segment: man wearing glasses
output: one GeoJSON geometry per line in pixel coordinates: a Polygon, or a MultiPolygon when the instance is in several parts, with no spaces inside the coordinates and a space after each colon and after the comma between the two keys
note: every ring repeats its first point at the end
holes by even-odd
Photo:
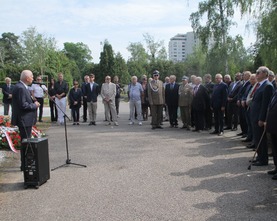
{"type": "Polygon", "coordinates": [[[250,119],[252,123],[253,133],[253,139],[255,146],[258,150],[257,151],[258,156],[257,157],[257,161],[252,166],[263,166],[268,165],[268,149],[266,136],[264,132],[265,126],[266,116],[269,104],[271,100],[271,97],[274,91],[273,86],[268,79],[269,71],[268,67],[262,66],[257,69],[256,76],[257,82],[258,82],[253,90],[253,98],[251,104],[250,119]],[[259,148],[258,146],[259,142],[260,143],[259,148]]]}
{"type": "Polygon", "coordinates": [[[115,84],[111,82],[111,78],[110,76],[106,76],[105,79],[105,83],[102,84],[101,91],[101,97],[103,98],[103,102],[105,111],[105,116],[108,121],[107,126],[110,125],[111,125],[110,112],[112,116],[112,120],[115,126],[118,126],[116,110],[115,103],[116,90],[116,86],[115,84]]]}
{"type": "Polygon", "coordinates": [[[42,118],[43,112],[44,97],[46,92],[47,92],[47,87],[44,85],[42,83],[42,76],[38,75],[40,76],[37,76],[36,80],[38,84],[32,84],[29,88],[30,91],[34,101],[38,101],[40,105],[39,108],[39,116],[38,120],[39,122],[43,122],[42,118]],[[39,84],[40,82],[41,84],[39,84]]]}

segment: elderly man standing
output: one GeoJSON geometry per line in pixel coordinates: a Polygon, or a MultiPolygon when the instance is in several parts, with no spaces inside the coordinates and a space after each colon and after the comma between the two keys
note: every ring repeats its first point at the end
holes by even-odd
{"type": "Polygon", "coordinates": [[[227,100],[228,90],[228,89],[227,85],[223,82],[221,74],[216,74],[215,79],[216,83],[214,86],[213,95],[212,93],[211,102],[211,107],[214,112],[215,126],[215,130],[209,134],[218,134],[218,136],[222,136],[223,134],[223,121],[225,108],[227,100]]]}
{"type": "Polygon", "coordinates": [[[174,128],[172,127],[178,128],[177,112],[178,108],[178,102],[179,92],[178,94],[179,88],[179,84],[176,83],[176,76],[174,75],[169,76],[170,82],[166,85],[165,90],[165,102],[168,109],[169,119],[170,123],[170,127],[174,128]]]}
{"type": "Polygon", "coordinates": [[[129,101],[130,113],[130,125],[133,125],[135,120],[135,109],[137,114],[137,119],[139,120],[139,124],[141,127],[142,123],[142,116],[141,103],[141,99],[144,92],[144,91],[141,84],[137,82],[137,78],[136,76],[132,76],[131,79],[131,84],[129,85],[128,92],[129,101]]]}
{"type": "Polygon", "coordinates": [[[159,71],[155,70],[153,73],[153,79],[149,82],[148,89],[148,93],[149,103],[151,107],[152,123],[151,121],[152,127],[152,129],[157,129],[155,128],[162,129],[161,125],[163,118],[163,106],[165,102],[165,90],[163,84],[164,83],[160,80],[159,79],[159,71]]]}
{"type": "Polygon", "coordinates": [[[179,102],[178,102],[180,109],[181,119],[183,124],[184,125],[180,128],[183,129],[187,128],[187,130],[190,130],[191,126],[191,105],[193,97],[193,90],[191,86],[188,83],[189,78],[185,76],[183,76],[182,79],[182,83],[179,87],[179,92],[178,90],[179,96],[179,102]]]}
{"type": "Polygon", "coordinates": [[[253,98],[251,103],[251,107],[250,118],[252,123],[253,133],[253,139],[255,146],[258,150],[257,151],[258,156],[257,157],[257,161],[252,165],[257,166],[263,166],[268,165],[268,149],[266,136],[264,132],[265,128],[264,125],[266,120],[266,116],[271,97],[274,91],[273,86],[268,80],[269,70],[266,66],[262,66],[257,69],[256,75],[257,83],[253,90],[253,98]],[[260,143],[259,148],[258,146],[259,142],[260,143]]]}
{"type": "Polygon", "coordinates": [[[8,115],[9,114],[9,110],[12,102],[12,92],[14,87],[15,86],[11,85],[11,78],[7,77],[5,79],[6,84],[2,87],[3,98],[4,114],[4,115],[8,115]]]}
{"type": "MultiPolygon", "coordinates": [[[[31,138],[32,125],[35,125],[37,119],[36,115],[37,109],[41,104],[37,101],[33,100],[30,93],[28,89],[28,85],[32,84],[33,78],[33,73],[29,70],[24,70],[21,74],[19,82],[15,86],[12,95],[13,95],[12,104],[13,111],[12,112],[12,117],[11,121],[12,125],[18,126],[20,132],[21,140],[27,138],[31,138]]],[[[24,167],[24,160],[25,148],[24,145],[21,149],[21,171],[24,167]]]]}
{"type": "Polygon", "coordinates": [[[116,90],[116,86],[115,84],[111,82],[111,78],[110,76],[106,76],[105,79],[105,83],[102,84],[101,91],[101,97],[103,98],[103,102],[105,111],[105,116],[108,121],[107,126],[110,125],[111,125],[110,112],[115,126],[118,126],[116,110],[115,103],[116,90]]]}

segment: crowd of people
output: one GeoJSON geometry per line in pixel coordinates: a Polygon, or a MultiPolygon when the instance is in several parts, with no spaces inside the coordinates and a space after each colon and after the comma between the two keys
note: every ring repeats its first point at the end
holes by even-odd
{"type": "MultiPolygon", "coordinates": [[[[137,76],[132,76],[127,89],[130,113],[129,118],[129,125],[135,125],[136,121],[139,126],[151,116],[151,126],[152,130],[163,129],[164,121],[169,121],[170,127],[184,129],[199,133],[204,130],[214,129],[210,134],[221,136],[228,130],[237,131],[239,125],[241,130],[237,135],[245,139],[241,141],[249,144],[246,147],[257,151],[257,156],[253,163],[254,167],[268,165],[268,146],[272,151],[273,158],[276,168],[268,173],[274,175],[273,179],[277,179],[277,106],[276,85],[274,72],[263,66],[254,73],[247,71],[236,73],[233,81],[230,75],[216,74],[213,82],[212,76],[207,74],[202,77],[193,75],[189,77],[183,76],[180,84],[176,80],[176,75],[167,76],[164,81],[160,80],[160,74],[158,70],[154,71],[150,79],[144,74],[139,80],[137,76]]],[[[71,111],[74,125],[80,125],[80,109],[83,105],[83,122],[96,126],[97,108],[97,100],[100,94],[104,105],[106,125],[118,126],[120,96],[122,89],[117,76],[112,79],[107,75],[104,82],[101,86],[96,83],[94,74],[86,75],[80,87],[78,81],[73,81],[73,86],[70,90],[68,84],[63,78],[63,74],[59,72],[57,81],[51,79],[48,89],[41,83],[42,77],[37,75],[36,84],[31,84],[28,88],[39,110],[38,121],[42,122],[44,98],[45,94],[49,94],[49,103],[52,123],[57,121],[60,126],[64,124],[67,100],[71,111]]],[[[4,114],[7,115],[12,101],[13,88],[10,78],[5,78],[6,84],[2,87],[3,94],[4,114]]]]}

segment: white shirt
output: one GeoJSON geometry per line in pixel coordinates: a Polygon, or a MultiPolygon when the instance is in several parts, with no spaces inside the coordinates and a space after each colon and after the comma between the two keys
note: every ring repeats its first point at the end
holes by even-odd
{"type": "Polygon", "coordinates": [[[45,85],[41,85],[41,86],[37,84],[31,84],[33,85],[29,86],[29,90],[34,92],[34,97],[41,98],[45,97],[44,96],[44,91],[46,90],[47,92],[47,89],[45,85]]]}

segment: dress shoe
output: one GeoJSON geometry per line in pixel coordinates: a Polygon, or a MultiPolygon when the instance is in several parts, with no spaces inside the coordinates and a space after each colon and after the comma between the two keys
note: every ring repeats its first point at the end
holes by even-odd
{"type": "Polygon", "coordinates": [[[232,131],[237,131],[237,128],[235,127],[230,130],[232,131]]]}
{"type": "Polygon", "coordinates": [[[179,128],[181,129],[186,129],[187,127],[186,126],[182,126],[182,127],[179,128]]]}
{"type": "Polygon", "coordinates": [[[254,163],[258,162],[258,160],[256,159],[252,160],[254,161],[250,160],[249,159],[250,164],[251,162],[254,163]]]}
{"type": "Polygon", "coordinates": [[[244,134],[240,137],[242,138],[246,138],[247,136],[248,135],[244,134]]]}
{"type": "Polygon", "coordinates": [[[242,136],[243,135],[242,131],[241,133],[238,133],[237,136],[242,136]]]}
{"type": "Polygon", "coordinates": [[[218,133],[218,136],[223,136],[223,134],[225,133],[222,132],[218,133]]]}
{"type": "Polygon", "coordinates": [[[246,148],[253,149],[255,148],[255,144],[249,144],[251,145],[247,145],[246,148]]]}
{"type": "Polygon", "coordinates": [[[163,129],[163,127],[159,126],[155,127],[158,129],[163,129]]]}
{"type": "Polygon", "coordinates": [[[209,134],[218,134],[220,132],[216,131],[214,131],[209,134]]]}
{"type": "Polygon", "coordinates": [[[225,127],[224,130],[231,130],[233,128],[229,127],[225,127]]]}
{"type": "Polygon", "coordinates": [[[269,164],[267,163],[262,163],[258,161],[254,163],[251,165],[256,166],[267,166],[269,164]]]}
{"type": "Polygon", "coordinates": [[[277,180],[277,174],[275,174],[272,178],[273,180],[277,180]]]}
{"type": "Polygon", "coordinates": [[[94,122],[92,122],[92,125],[96,126],[96,123],[94,122]]]}
{"type": "Polygon", "coordinates": [[[153,126],[152,127],[151,129],[154,130],[157,128],[153,126]]]}
{"type": "Polygon", "coordinates": [[[92,123],[94,122],[91,122],[90,121],[89,126],[94,124],[92,123]]]}
{"type": "Polygon", "coordinates": [[[252,140],[253,139],[248,139],[247,137],[247,139],[240,141],[243,142],[251,142],[252,140]]]}
{"type": "Polygon", "coordinates": [[[171,124],[170,127],[171,128],[173,128],[175,126],[171,124]]]}
{"type": "Polygon", "coordinates": [[[272,175],[273,175],[277,174],[277,169],[275,167],[275,169],[268,171],[267,174],[272,175]]]}

